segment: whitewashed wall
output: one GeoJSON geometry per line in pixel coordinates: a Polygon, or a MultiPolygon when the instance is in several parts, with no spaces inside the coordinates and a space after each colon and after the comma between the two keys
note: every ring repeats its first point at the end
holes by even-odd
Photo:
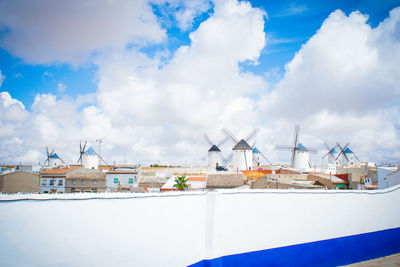
{"type": "Polygon", "coordinates": [[[58,198],[62,200],[23,200],[8,202],[0,201],[0,256],[2,266],[181,266],[189,265],[203,259],[315,241],[400,227],[399,205],[395,204],[400,202],[400,186],[386,190],[374,191],[257,190],[249,191],[221,190],[207,193],[129,194],[83,194],[0,196],[0,200],[29,198],[38,199],[58,198]],[[103,197],[104,199],[77,200],[73,198],[93,198],[103,197]]]}

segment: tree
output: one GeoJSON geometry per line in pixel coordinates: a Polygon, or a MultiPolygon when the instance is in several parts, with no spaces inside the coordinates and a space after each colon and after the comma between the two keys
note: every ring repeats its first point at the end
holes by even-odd
{"type": "Polygon", "coordinates": [[[187,190],[188,187],[187,182],[188,180],[185,175],[181,176],[177,176],[175,179],[175,183],[173,187],[178,188],[176,189],[183,190],[181,191],[187,190]]]}

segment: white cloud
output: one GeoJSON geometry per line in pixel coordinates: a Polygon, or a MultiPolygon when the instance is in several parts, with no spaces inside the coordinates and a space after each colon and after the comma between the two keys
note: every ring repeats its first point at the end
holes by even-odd
{"type": "Polygon", "coordinates": [[[3,82],[5,78],[4,74],[3,76],[1,71],[0,69],[0,87],[1,87],[3,82]]]}
{"type": "Polygon", "coordinates": [[[398,62],[400,62],[400,42],[397,37],[400,23],[400,7],[390,11],[390,16],[376,28],[371,28],[366,22],[368,17],[356,11],[347,16],[340,10],[333,12],[324,22],[318,31],[296,54],[292,61],[287,64],[285,76],[276,86],[275,91],[271,94],[263,96],[265,100],[270,100],[270,105],[263,105],[263,109],[270,116],[293,123],[302,123],[305,135],[313,137],[308,139],[309,145],[323,147],[323,141],[334,144],[338,141],[343,143],[350,142],[353,150],[359,152],[359,156],[364,159],[376,160],[393,159],[400,156],[396,151],[400,149],[399,136],[399,111],[396,107],[400,102],[399,90],[400,86],[398,62]]]}
{"type": "MultiPolygon", "coordinates": [[[[3,127],[0,145],[0,159],[14,160],[43,157],[46,145],[55,148],[62,158],[74,162],[78,157],[78,141],[88,139],[91,145],[97,150],[96,139],[103,136],[102,153],[108,163],[128,161],[138,163],[199,164],[208,147],[202,136],[205,132],[214,140],[221,139],[220,129],[225,125],[239,138],[246,136],[254,126],[262,127],[257,145],[272,162],[289,161],[289,153],[273,151],[274,144],[289,144],[292,140],[293,124],[301,123],[301,142],[310,147],[324,148],[323,141],[331,144],[348,142],[361,159],[376,160],[398,159],[400,149],[399,70],[397,66],[400,61],[400,42],[398,36],[400,22],[400,9],[393,10],[388,18],[377,27],[372,29],[366,22],[368,18],[357,11],[347,16],[342,11],[335,11],[326,20],[318,31],[298,52],[291,62],[287,63],[285,76],[272,90],[264,77],[245,72],[238,67],[240,62],[256,63],[265,44],[264,21],[265,13],[247,2],[230,1],[215,1],[214,13],[194,31],[190,33],[190,44],[181,47],[165,61],[162,54],[150,57],[136,49],[121,49],[109,50],[96,56],[95,63],[98,67],[98,90],[96,94],[79,96],[77,101],[64,96],[60,98],[53,95],[37,95],[30,112],[25,111],[22,105],[6,93],[2,96],[2,109],[13,106],[26,115],[15,124],[30,129],[24,132],[10,123],[3,127]]],[[[225,144],[225,153],[229,152],[231,145],[225,144]]],[[[0,122],[4,125],[6,119],[2,118],[0,122]]],[[[314,161],[319,162],[319,157],[315,156],[314,161]]]]}
{"type": "Polygon", "coordinates": [[[152,12],[151,6],[145,0],[129,1],[104,1],[90,0],[82,1],[78,0],[68,1],[30,1],[2,1],[0,11],[0,28],[7,29],[0,40],[0,46],[14,55],[23,59],[28,63],[42,63],[65,62],[76,64],[83,62],[93,53],[110,49],[124,49],[127,44],[135,44],[156,43],[162,42],[166,37],[165,31],[161,29],[157,22],[156,16],[152,12]]]}

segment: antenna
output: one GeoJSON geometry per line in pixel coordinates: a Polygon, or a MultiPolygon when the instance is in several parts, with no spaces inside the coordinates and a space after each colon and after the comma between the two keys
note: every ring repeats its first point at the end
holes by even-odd
{"type": "Polygon", "coordinates": [[[99,138],[95,141],[99,143],[99,153],[98,154],[100,158],[101,152],[101,143],[102,143],[104,138],[99,138]]]}

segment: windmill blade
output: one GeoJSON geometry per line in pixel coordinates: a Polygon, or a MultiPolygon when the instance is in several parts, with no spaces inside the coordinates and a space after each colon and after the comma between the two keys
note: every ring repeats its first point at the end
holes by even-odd
{"type": "Polygon", "coordinates": [[[209,137],[205,134],[203,135],[205,139],[209,144],[211,146],[215,145],[214,144],[209,138],[209,137]]]}
{"type": "Polygon", "coordinates": [[[50,157],[54,154],[54,150],[53,148],[51,154],[50,152],[50,157]]]}
{"type": "Polygon", "coordinates": [[[293,146],[287,145],[276,145],[274,148],[274,149],[279,150],[293,150],[294,148],[293,146]]]}
{"type": "Polygon", "coordinates": [[[217,147],[219,147],[223,145],[225,143],[227,143],[225,142],[229,140],[228,136],[227,138],[226,136],[222,141],[217,144],[217,147]]]}
{"type": "Polygon", "coordinates": [[[247,163],[247,161],[246,152],[244,151],[243,150],[245,162],[246,166],[246,170],[249,170],[247,163]]]}
{"type": "Polygon", "coordinates": [[[333,148],[331,149],[325,141],[324,144],[325,146],[329,152],[328,153],[332,150],[333,150],[333,148]]]}
{"type": "Polygon", "coordinates": [[[224,163],[224,159],[225,160],[222,154],[222,152],[219,152],[218,154],[220,158],[222,163],[224,163]]]}
{"type": "Polygon", "coordinates": [[[261,156],[270,164],[268,165],[272,165],[272,164],[262,152],[260,151],[261,156]]]}
{"type": "Polygon", "coordinates": [[[327,152],[323,157],[320,158],[323,159],[330,154],[331,154],[331,151],[327,152]]]}
{"type": "Polygon", "coordinates": [[[82,152],[83,154],[85,151],[85,149],[87,144],[87,140],[85,140],[85,143],[83,147],[82,152]]]}
{"type": "Polygon", "coordinates": [[[295,125],[294,140],[293,145],[294,143],[293,147],[296,148],[297,146],[298,140],[299,130],[300,126],[299,125],[295,125]]]}
{"type": "Polygon", "coordinates": [[[49,151],[47,146],[46,145],[47,158],[51,157],[50,156],[49,151]]]}
{"type": "Polygon", "coordinates": [[[223,128],[222,130],[223,134],[227,137],[236,145],[238,142],[237,138],[235,138],[235,137],[227,128],[223,128]]]}
{"type": "Polygon", "coordinates": [[[354,157],[358,160],[356,161],[361,162],[358,156],[354,154],[354,157]]]}
{"type": "Polygon", "coordinates": [[[336,158],[335,160],[337,160],[340,156],[340,155],[344,153],[344,149],[342,148],[338,142],[337,143],[338,148],[339,146],[340,152],[336,158]]]}
{"type": "Polygon", "coordinates": [[[258,133],[260,130],[258,127],[254,129],[249,133],[249,134],[244,140],[247,142],[251,141],[258,133]]]}
{"type": "Polygon", "coordinates": [[[293,149],[292,152],[291,163],[291,167],[294,168],[295,164],[295,149],[293,149]]]}
{"type": "Polygon", "coordinates": [[[232,159],[233,155],[232,151],[231,154],[230,152],[227,156],[223,161],[224,165],[225,165],[232,159]]]}

